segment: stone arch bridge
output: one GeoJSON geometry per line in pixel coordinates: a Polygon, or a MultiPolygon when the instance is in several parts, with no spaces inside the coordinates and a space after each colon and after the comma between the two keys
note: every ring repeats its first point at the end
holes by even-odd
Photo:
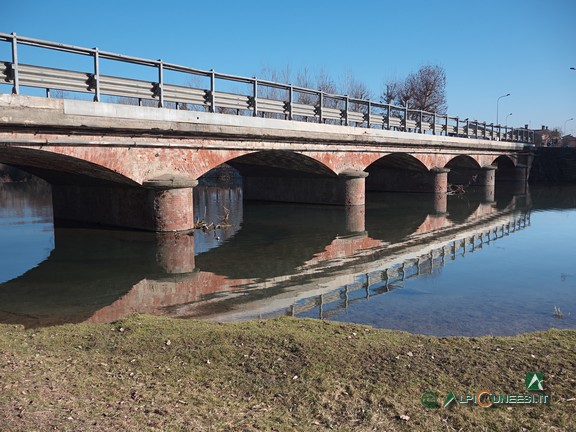
{"type": "Polygon", "coordinates": [[[55,219],[67,219],[155,231],[187,230],[193,227],[192,191],[199,178],[225,162],[237,169],[243,177],[245,199],[252,199],[351,206],[357,214],[365,203],[365,190],[430,192],[434,194],[437,211],[444,212],[449,184],[473,185],[482,188],[488,202],[492,199],[497,183],[511,183],[521,188],[526,186],[532,160],[531,146],[523,143],[454,136],[422,134],[338,125],[125,105],[77,100],[52,99],[29,96],[0,94],[0,162],[23,169],[48,181],[52,186],[55,219]]]}

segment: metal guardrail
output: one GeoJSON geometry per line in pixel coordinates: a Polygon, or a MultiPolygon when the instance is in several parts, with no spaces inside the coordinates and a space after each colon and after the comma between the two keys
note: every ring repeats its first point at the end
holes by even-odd
{"type": "MultiPolygon", "coordinates": [[[[102,101],[103,96],[135,99],[140,104],[155,105],[162,108],[189,109],[286,119],[420,133],[528,143],[534,143],[534,132],[528,129],[514,128],[434,113],[333,94],[292,85],[201,70],[155,60],[144,59],[101,51],[97,48],[85,48],[19,36],[12,34],[0,33],[0,41],[11,44],[12,61],[0,61],[0,89],[2,84],[9,85],[13,94],[20,94],[20,87],[44,88],[49,98],[51,90],[67,91],[91,94],[95,102],[102,101]],[[92,57],[92,70],[83,72],[19,63],[19,45],[25,45],[92,57]],[[157,80],[153,82],[136,79],[105,75],[100,73],[102,59],[151,67],[157,71],[157,80]],[[193,77],[207,78],[209,83],[206,89],[165,82],[165,71],[181,72],[193,77]],[[216,89],[217,80],[247,84],[251,94],[224,92],[216,89]]],[[[121,103],[126,101],[110,99],[106,101],[121,103]]]]}

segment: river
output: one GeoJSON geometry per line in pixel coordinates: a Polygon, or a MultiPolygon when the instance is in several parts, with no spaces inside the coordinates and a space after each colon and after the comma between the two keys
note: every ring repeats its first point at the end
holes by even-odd
{"type": "Polygon", "coordinates": [[[576,186],[535,187],[518,196],[497,187],[493,202],[472,191],[448,198],[447,213],[435,214],[433,198],[428,194],[368,193],[366,207],[349,210],[340,207],[244,202],[240,185],[216,186],[208,184],[194,189],[195,217],[204,220],[208,228],[190,233],[163,234],[70,225],[53,225],[50,187],[38,181],[0,184],[0,323],[13,323],[33,327],[82,322],[110,322],[135,312],[186,318],[231,321],[287,315],[367,324],[377,327],[440,336],[509,335],[552,328],[576,328],[576,186]]]}

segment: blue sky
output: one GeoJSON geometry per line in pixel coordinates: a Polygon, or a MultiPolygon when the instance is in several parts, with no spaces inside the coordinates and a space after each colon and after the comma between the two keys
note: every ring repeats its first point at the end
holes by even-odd
{"type": "Polygon", "coordinates": [[[510,112],[509,125],[538,128],[542,125],[563,128],[566,120],[566,132],[576,135],[576,72],[569,67],[576,67],[576,0],[426,1],[324,1],[302,0],[282,2],[266,1],[144,1],[100,0],[96,2],[53,0],[26,1],[7,1],[1,8],[0,31],[135,56],[166,61],[191,67],[245,76],[259,76],[263,68],[282,69],[289,65],[294,74],[306,66],[313,75],[322,69],[338,82],[348,73],[368,85],[377,101],[386,80],[403,78],[426,63],[443,66],[447,75],[447,101],[449,115],[495,122],[498,96],[511,93],[499,103],[500,122],[510,112]]]}

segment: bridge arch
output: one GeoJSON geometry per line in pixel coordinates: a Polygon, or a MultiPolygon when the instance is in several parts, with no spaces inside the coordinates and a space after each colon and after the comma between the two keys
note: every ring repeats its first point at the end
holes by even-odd
{"type": "Polygon", "coordinates": [[[389,153],[376,160],[368,166],[365,170],[369,174],[366,180],[366,186],[367,190],[376,191],[418,192],[425,192],[430,191],[431,187],[430,173],[428,167],[418,158],[408,153],[389,153]]]}
{"type": "Polygon", "coordinates": [[[501,183],[507,183],[522,182],[523,178],[526,177],[523,168],[519,166],[517,162],[513,159],[506,155],[501,155],[494,160],[493,165],[497,167],[496,174],[496,182],[501,183]]]}
{"type": "Polygon", "coordinates": [[[14,147],[10,148],[0,148],[0,162],[22,170],[43,179],[52,185],[110,185],[137,186],[138,182],[128,176],[101,165],[79,157],[42,149],[21,147],[14,147]]]}
{"type": "Polygon", "coordinates": [[[337,175],[333,170],[323,163],[316,159],[298,152],[286,150],[265,150],[261,151],[247,153],[229,160],[226,163],[238,170],[243,177],[260,177],[264,176],[269,177],[290,177],[299,176],[308,178],[329,177],[337,177],[337,175]]]}
{"type": "Polygon", "coordinates": [[[243,193],[245,199],[270,201],[344,205],[357,205],[364,204],[364,181],[365,173],[349,170],[339,173],[334,171],[324,163],[315,158],[299,152],[284,150],[264,150],[240,155],[225,162],[236,169],[241,175],[243,179],[243,193]]]}
{"type": "Polygon", "coordinates": [[[460,155],[451,159],[446,163],[445,168],[449,169],[448,176],[448,183],[467,186],[479,184],[479,177],[481,173],[481,167],[478,161],[474,157],[467,155],[460,155]]]}

